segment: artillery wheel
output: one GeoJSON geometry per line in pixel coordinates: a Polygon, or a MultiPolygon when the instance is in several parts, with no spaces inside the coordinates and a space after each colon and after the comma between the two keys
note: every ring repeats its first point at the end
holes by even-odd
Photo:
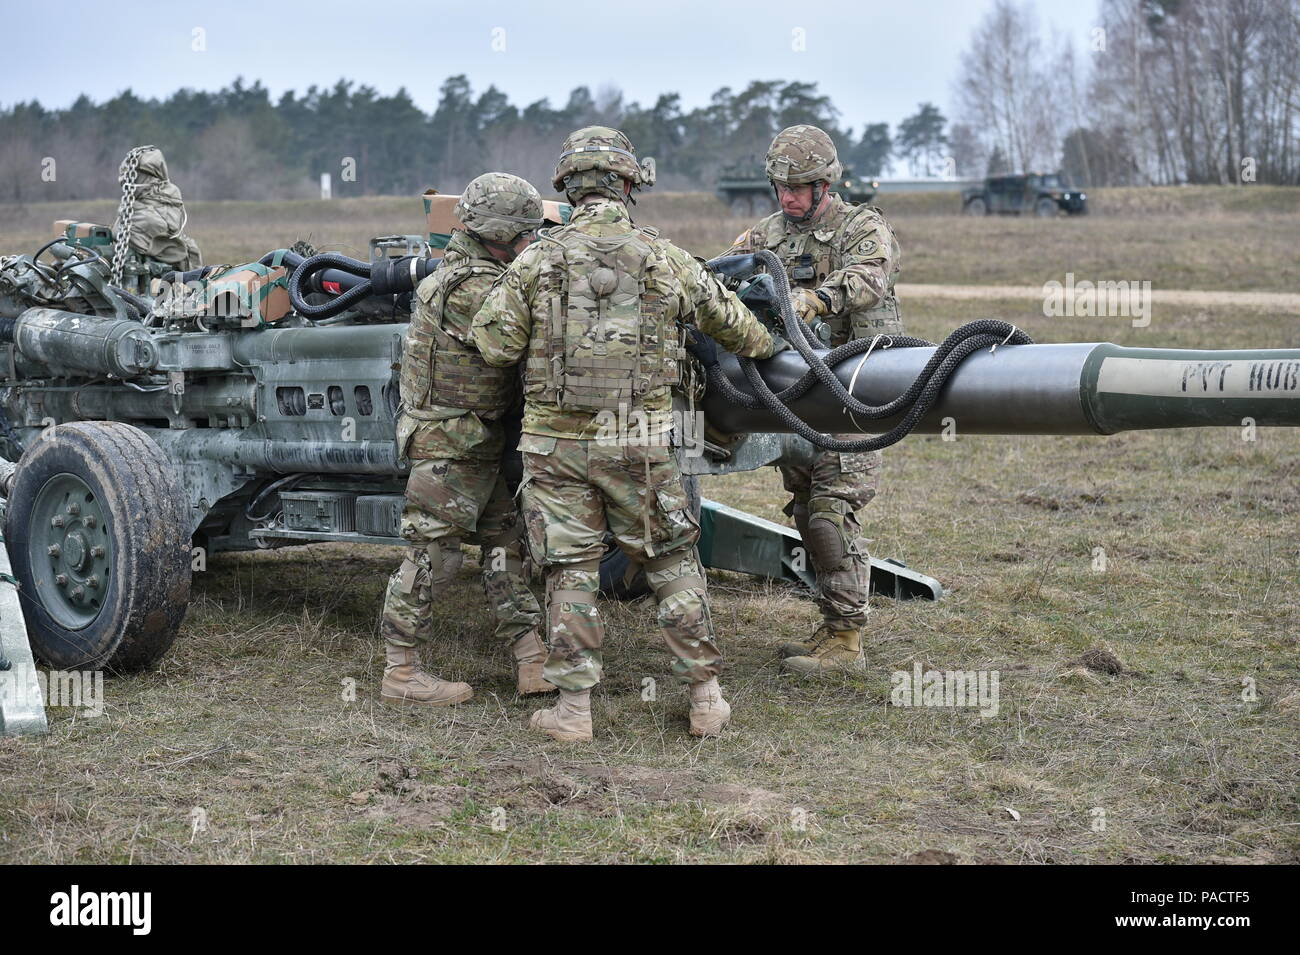
{"type": "Polygon", "coordinates": [[[8,506],[5,536],[35,656],[48,665],[60,669],[138,670],[155,663],[172,644],[186,611],[190,588],[190,544],[183,496],[170,463],[156,443],[137,428],[117,422],[77,422],[48,428],[20,460],[8,506]]]}
{"type": "Polygon", "coordinates": [[[985,200],[981,198],[975,198],[968,203],[963,210],[964,214],[972,216],[983,216],[987,214],[987,208],[985,200]]]}
{"type": "MultiPolygon", "coordinates": [[[[621,600],[637,599],[650,593],[644,571],[638,568],[631,581],[624,581],[630,562],[626,554],[610,539],[609,548],[602,560],[600,568],[600,590],[602,594],[621,600]]],[[[684,474],[682,480],[689,508],[698,522],[701,511],[701,499],[698,477],[692,474],[684,474]]]]}

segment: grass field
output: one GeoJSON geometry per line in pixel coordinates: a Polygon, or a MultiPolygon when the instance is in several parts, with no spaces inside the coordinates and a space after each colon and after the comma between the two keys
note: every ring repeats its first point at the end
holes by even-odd
{"type": "MultiPolygon", "coordinates": [[[[1300,188],[1249,186],[1102,190],[1095,195],[1095,215],[1041,221],[1033,217],[965,217],[955,214],[959,203],[953,194],[919,194],[880,198],[900,237],[904,280],[909,283],[968,284],[1040,284],[1073,271],[1077,280],[1149,280],[1158,289],[1300,291],[1300,214],[1300,188]]],[[[371,236],[423,231],[421,199],[414,196],[323,201],[249,202],[197,202],[189,205],[189,233],[199,241],[206,262],[252,262],[271,248],[304,239],[318,247],[365,258],[371,236]]],[[[711,194],[650,192],[633,211],[638,221],[660,227],[666,236],[701,256],[720,253],[752,222],[732,216],[711,194]]],[[[0,206],[0,229],[5,251],[32,251],[51,236],[50,223],[66,217],[112,224],[116,202],[97,201],[0,206]]]]}
{"type": "MultiPolygon", "coordinates": [[[[800,592],[733,574],[711,574],[714,616],[729,662],[722,681],[736,714],[723,738],[701,742],[685,734],[685,695],[671,682],[651,603],[607,604],[607,680],[593,699],[597,741],[584,749],[537,741],[522,729],[535,704],[515,699],[505,649],[492,645],[478,584],[468,566],[439,610],[437,669],[475,684],[476,699],[451,711],[390,710],[374,701],[383,658],[376,633],[381,596],[396,550],[326,545],[214,558],[195,581],[193,602],[179,642],[156,672],[109,682],[103,717],[53,708],[48,738],[0,740],[0,861],[74,862],[578,861],[1197,862],[1300,862],[1300,662],[1300,551],[1294,531],[1300,508],[1300,433],[1262,429],[1251,442],[1238,428],[1124,434],[1107,438],[912,437],[887,453],[882,492],[863,514],[874,555],[896,557],[941,580],[950,593],[939,603],[876,601],[869,629],[866,674],[816,682],[781,674],[774,647],[811,630],[817,613],[800,592]],[[988,719],[971,709],[890,706],[891,675],[922,668],[999,671],[1000,710],[988,719]],[[1095,647],[1114,654],[1123,672],[1104,673],[1079,661],[1095,647]],[[207,831],[194,831],[194,809],[205,811],[207,831]],[[655,700],[643,699],[644,680],[655,680],[655,700]]],[[[1300,316],[1164,307],[1143,330],[1122,319],[1046,319],[1034,303],[911,299],[904,304],[910,332],[936,339],[961,322],[990,314],[1016,323],[1040,341],[1102,341],[1171,347],[1300,346],[1300,316]]],[[[1197,275],[1199,223],[1169,218],[1129,219],[1129,260],[1078,243],[1087,260],[1197,275]]],[[[903,221],[909,281],[981,282],[958,219],[903,221]]],[[[1019,262],[1011,281],[1031,284],[1049,236],[1105,226],[1102,216],[1080,222],[993,221],[978,254],[992,263],[1019,262]]],[[[781,521],[780,477],[770,470],[707,480],[705,495],[781,521]]],[[[1257,282],[1240,287],[1292,291],[1278,276],[1295,265],[1281,238],[1297,229],[1293,218],[1258,246],[1257,282]]],[[[250,252],[291,240],[307,220],[281,209],[248,222],[265,236],[250,252]]],[[[191,209],[195,235],[233,250],[240,216],[219,217],[191,209]]],[[[349,214],[349,230],[401,231],[403,201],[349,214]]],[[[1240,239],[1252,233],[1250,213],[1217,212],[1214,221],[1240,239]]],[[[667,232],[731,228],[685,213],[667,232]]],[[[1183,287],[1227,288],[1206,279],[1183,287]]]]}

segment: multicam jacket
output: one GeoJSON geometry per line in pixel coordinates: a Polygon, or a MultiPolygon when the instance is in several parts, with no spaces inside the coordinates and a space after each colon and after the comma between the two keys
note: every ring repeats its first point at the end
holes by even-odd
{"type": "Polygon", "coordinates": [[[577,206],[568,225],[533,244],[506,271],[473,321],[473,340],[490,365],[509,366],[527,359],[524,387],[525,402],[523,428],[526,433],[564,438],[589,438],[609,434],[611,414],[592,409],[592,398],[566,403],[563,389],[566,378],[553,369],[592,367],[591,352],[625,356],[608,360],[598,372],[613,378],[629,351],[640,358],[642,372],[620,372],[639,381],[631,407],[617,415],[620,431],[661,434],[671,426],[673,363],[681,360],[679,323],[691,321],[726,349],[744,357],[769,357],[775,346],[770,334],[745,306],[701,263],[650,230],[636,230],[623,202],[603,199],[577,206]],[[612,243],[623,235],[645,260],[634,274],[602,266],[591,247],[572,231],[612,243]],[[612,304],[596,307],[601,287],[612,304]],[[575,339],[570,324],[574,321],[584,334],[575,339]],[[581,306],[575,319],[571,298],[581,306]],[[640,314],[640,325],[626,318],[640,314]]]}
{"type": "Polygon", "coordinates": [[[900,267],[900,247],[885,217],[877,208],[846,203],[839,195],[832,195],[829,206],[809,222],[795,224],[779,211],[763,219],[736,239],[730,254],[770,249],[784,262],[792,288],[820,290],[830,298],[830,345],[837,346],[851,339],[881,334],[903,334],[903,327],[893,290],[900,267]]]}
{"type": "Polygon", "coordinates": [[[398,451],[411,460],[499,458],[503,439],[500,418],[515,399],[515,374],[485,364],[473,346],[470,334],[471,321],[506,264],[492,258],[485,248],[462,231],[455,231],[447,245],[443,264],[419,283],[402,358],[401,389],[403,412],[397,424],[398,451]]]}

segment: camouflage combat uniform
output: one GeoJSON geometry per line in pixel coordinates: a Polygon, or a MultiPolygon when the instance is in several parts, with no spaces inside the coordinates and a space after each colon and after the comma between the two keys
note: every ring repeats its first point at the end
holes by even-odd
{"type": "Polygon", "coordinates": [[[402,537],[413,545],[388,583],[381,631],[388,642],[408,646],[430,640],[432,602],[460,568],[462,540],[482,545],[483,583],[500,638],[510,643],[539,625],[542,611],[522,576],[520,533],[514,503],[500,469],[506,438],[502,417],[517,393],[514,374],[486,366],[470,346],[470,323],[505,264],[492,258],[483,246],[463,231],[455,231],[447,247],[443,265],[419,284],[402,362],[401,394],[405,409],[398,423],[398,451],[412,461],[401,525],[402,537]],[[462,395],[458,408],[433,400],[440,394],[462,395]]]}
{"type": "MultiPolygon", "coordinates": [[[[783,263],[792,289],[818,290],[829,299],[824,333],[831,348],[853,339],[905,333],[893,288],[899,271],[900,248],[888,223],[878,208],[849,204],[833,193],[826,208],[802,221],[793,221],[778,210],[738,237],[729,253],[771,250],[783,263]]],[[[875,497],[882,461],[880,452],[849,454],[818,450],[810,465],[780,465],[784,487],[793,497],[785,512],[795,520],[818,577],[819,605],[829,631],[856,629],[864,625],[868,611],[869,555],[856,512],[875,497]]],[[[838,176],[838,163],[833,153],[808,156],[809,143],[819,141],[807,133],[814,127],[795,127],[782,133],[772,147],[777,159],[783,158],[782,143],[792,143],[805,151],[793,156],[794,163],[823,162],[838,176]]],[[[781,176],[769,152],[769,175],[781,176]]],[[[841,434],[843,439],[859,439],[861,434],[841,434]]]]}
{"type": "Polygon", "coordinates": [[[546,566],[550,653],[543,671],[546,679],[565,691],[584,691],[601,681],[603,625],[595,602],[607,529],[630,558],[644,567],[658,601],[658,620],[675,660],[673,668],[681,680],[698,686],[715,677],[721,660],[710,617],[703,573],[694,547],[700,530],[684,493],[677,461],[666,437],[671,424],[671,386],[678,381],[684,356],[678,323],[689,319],[726,348],[742,356],[767,357],[774,348],[772,337],[742,304],[691,256],[646,229],[636,229],[622,200],[601,198],[577,206],[567,227],[549,230],[511,265],[473,322],[473,339],[488,364],[506,366],[526,360],[524,433],[520,441],[524,466],[523,506],[531,552],[546,566]],[[617,251],[595,254],[584,236],[617,251]]]}

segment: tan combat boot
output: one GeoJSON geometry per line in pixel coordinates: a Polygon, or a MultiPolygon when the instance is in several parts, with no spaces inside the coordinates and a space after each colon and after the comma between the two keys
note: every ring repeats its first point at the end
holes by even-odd
{"type": "Polygon", "coordinates": [[[716,676],[707,681],[691,684],[689,688],[690,696],[690,734],[703,737],[719,735],[728,722],[731,714],[731,706],[723,699],[716,676]]]}
{"type": "Polygon", "coordinates": [[[547,657],[547,650],[536,630],[532,630],[516,640],[512,647],[517,670],[517,691],[520,696],[552,692],[558,689],[543,678],[543,666],[547,657]]]}
{"type": "Polygon", "coordinates": [[[814,675],[835,670],[865,670],[865,663],[861,646],[861,628],[831,631],[829,639],[822,641],[810,654],[788,657],[781,662],[784,669],[805,675],[814,675]]]}
{"type": "Polygon", "coordinates": [[[561,742],[589,742],[593,739],[590,706],[590,690],[572,691],[561,689],[559,700],[554,707],[537,711],[532,714],[529,724],[531,730],[544,733],[561,742]]]}
{"type": "Polygon", "coordinates": [[[473,696],[473,690],[469,684],[445,681],[422,670],[417,652],[414,648],[386,643],[386,666],[381,688],[380,698],[382,702],[393,704],[410,704],[434,706],[447,706],[467,701],[473,696]]]}
{"type": "Polygon", "coordinates": [[[790,642],[782,644],[778,649],[779,655],[783,658],[802,656],[807,656],[813,654],[827,641],[832,639],[834,632],[824,621],[813,633],[807,641],[801,642],[790,642]]]}

